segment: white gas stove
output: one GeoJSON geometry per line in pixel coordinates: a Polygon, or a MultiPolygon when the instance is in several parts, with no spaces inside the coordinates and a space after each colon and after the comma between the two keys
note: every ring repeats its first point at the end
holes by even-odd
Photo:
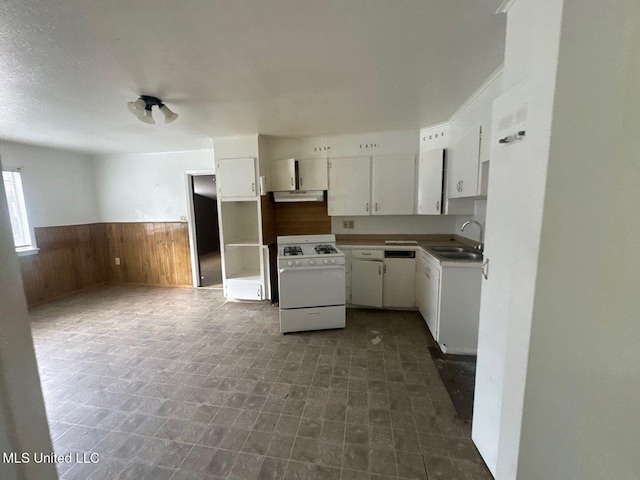
{"type": "Polygon", "coordinates": [[[335,235],[302,235],[298,236],[281,236],[277,238],[278,254],[278,273],[280,308],[280,324],[282,333],[299,331],[344,328],[346,324],[345,297],[345,263],[344,254],[335,247],[335,235]]]}

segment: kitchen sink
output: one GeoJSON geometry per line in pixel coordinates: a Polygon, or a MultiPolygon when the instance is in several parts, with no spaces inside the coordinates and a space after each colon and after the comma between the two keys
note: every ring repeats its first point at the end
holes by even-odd
{"type": "Polygon", "coordinates": [[[445,253],[468,252],[473,253],[470,249],[466,247],[454,246],[435,246],[433,247],[427,247],[432,251],[440,253],[441,252],[445,253]]]}
{"type": "Polygon", "coordinates": [[[483,254],[478,252],[462,251],[457,251],[455,252],[443,252],[438,254],[443,258],[453,260],[483,260],[483,254]]]}

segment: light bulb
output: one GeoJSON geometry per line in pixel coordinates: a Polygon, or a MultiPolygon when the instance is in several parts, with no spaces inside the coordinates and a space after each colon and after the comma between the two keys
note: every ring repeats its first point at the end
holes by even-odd
{"type": "Polygon", "coordinates": [[[155,124],[155,122],[153,118],[151,108],[149,107],[150,108],[144,110],[144,115],[137,118],[141,121],[148,124],[155,124]]]}
{"type": "Polygon", "coordinates": [[[127,105],[129,109],[136,117],[140,118],[145,115],[145,111],[146,103],[141,97],[134,102],[128,102],[127,105]]]}
{"type": "Polygon", "coordinates": [[[165,123],[167,124],[172,122],[177,119],[179,115],[173,112],[164,104],[163,103],[160,107],[160,111],[164,114],[165,118],[165,123]]]}

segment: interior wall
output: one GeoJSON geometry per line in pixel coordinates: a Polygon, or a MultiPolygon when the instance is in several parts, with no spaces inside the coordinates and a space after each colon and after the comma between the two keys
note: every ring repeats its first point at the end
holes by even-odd
{"type": "Polygon", "coordinates": [[[640,362],[640,333],[638,287],[640,283],[640,256],[628,251],[640,234],[640,188],[640,163],[637,156],[640,151],[640,4],[635,0],[625,0],[602,5],[597,2],[564,2],[562,28],[540,252],[532,326],[518,471],[518,478],[606,479],[627,480],[640,478],[639,434],[640,362]]]}
{"type": "Polygon", "coordinates": [[[456,217],[451,215],[431,216],[420,216],[416,215],[398,216],[372,216],[331,217],[331,233],[340,235],[359,234],[445,234],[454,233],[456,222],[456,217]],[[353,229],[344,228],[342,221],[353,220],[355,225],[353,229]]]}
{"type": "Polygon", "coordinates": [[[215,170],[213,150],[199,150],[194,151],[142,154],[124,154],[102,155],[94,157],[95,167],[96,189],[100,221],[105,222],[165,222],[186,221],[187,213],[187,201],[185,183],[185,170],[215,170]]]}
{"type": "Polygon", "coordinates": [[[474,200],[474,215],[457,215],[456,218],[455,231],[454,233],[458,235],[478,242],[480,238],[478,227],[470,225],[463,232],[461,229],[462,225],[469,220],[474,220],[480,223],[485,229],[486,223],[486,218],[487,200],[485,199],[474,200]]]}
{"type": "Polygon", "coordinates": [[[328,215],[327,202],[325,193],[325,199],[321,202],[292,202],[294,203],[283,202],[275,203],[276,221],[276,233],[278,236],[283,235],[303,235],[324,234],[331,233],[331,219],[328,215]]]}
{"type": "Polygon", "coordinates": [[[107,282],[107,238],[104,224],[87,224],[54,227],[39,227],[35,229],[36,241],[40,249],[37,254],[19,257],[25,296],[30,307],[57,299],[78,291],[96,286],[107,282]]]}
{"type": "Polygon", "coordinates": [[[506,146],[498,144],[500,121],[494,121],[494,130],[491,142],[491,167],[489,171],[489,190],[487,202],[485,256],[489,263],[489,274],[482,286],[472,437],[489,468],[498,480],[508,480],[516,478],[532,315],[535,290],[550,140],[562,3],[555,0],[517,0],[508,11],[506,48],[503,76],[504,93],[494,104],[494,119],[501,120],[523,104],[527,103],[526,139],[518,144],[506,146]]]}
{"type": "MultiPolygon", "coordinates": [[[[0,274],[0,317],[2,324],[0,331],[0,444],[4,452],[23,452],[48,454],[53,451],[42,393],[24,294],[22,288],[18,261],[15,251],[4,187],[0,182],[0,274]]],[[[6,480],[28,479],[53,479],[58,477],[53,463],[37,463],[32,461],[24,464],[6,464],[0,461],[0,476],[6,480]]]]}
{"type": "Polygon", "coordinates": [[[91,156],[76,152],[4,141],[0,141],[0,152],[4,169],[20,168],[28,217],[33,240],[35,238],[33,229],[37,227],[88,224],[98,221],[99,217],[94,170],[94,165],[91,156]]]}

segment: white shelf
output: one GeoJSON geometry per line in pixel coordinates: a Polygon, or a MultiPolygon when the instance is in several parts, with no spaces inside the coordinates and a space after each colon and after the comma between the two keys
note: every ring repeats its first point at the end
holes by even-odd
{"type": "Polygon", "coordinates": [[[258,201],[260,197],[258,196],[254,196],[250,197],[231,197],[223,198],[225,197],[220,198],[221,202],[225,203],[228,202],[256,202],[258,201]]]}
{"type": "Polygon", "coordinates": [[[243,270],[238,272],[237,272],[230,276],[227,276],[227,281],[241,282],[254,283],[261,283],[261,279],[260,272],[249,270],[243,270]]]}
{"type": "Polygon", "coordinates": [[[243,241],[231,243],[225,243],[225,247],[259,247],[262,245],[259,243],[253,242],[249,240],[248,240],[244,242],[243,241]]]}

